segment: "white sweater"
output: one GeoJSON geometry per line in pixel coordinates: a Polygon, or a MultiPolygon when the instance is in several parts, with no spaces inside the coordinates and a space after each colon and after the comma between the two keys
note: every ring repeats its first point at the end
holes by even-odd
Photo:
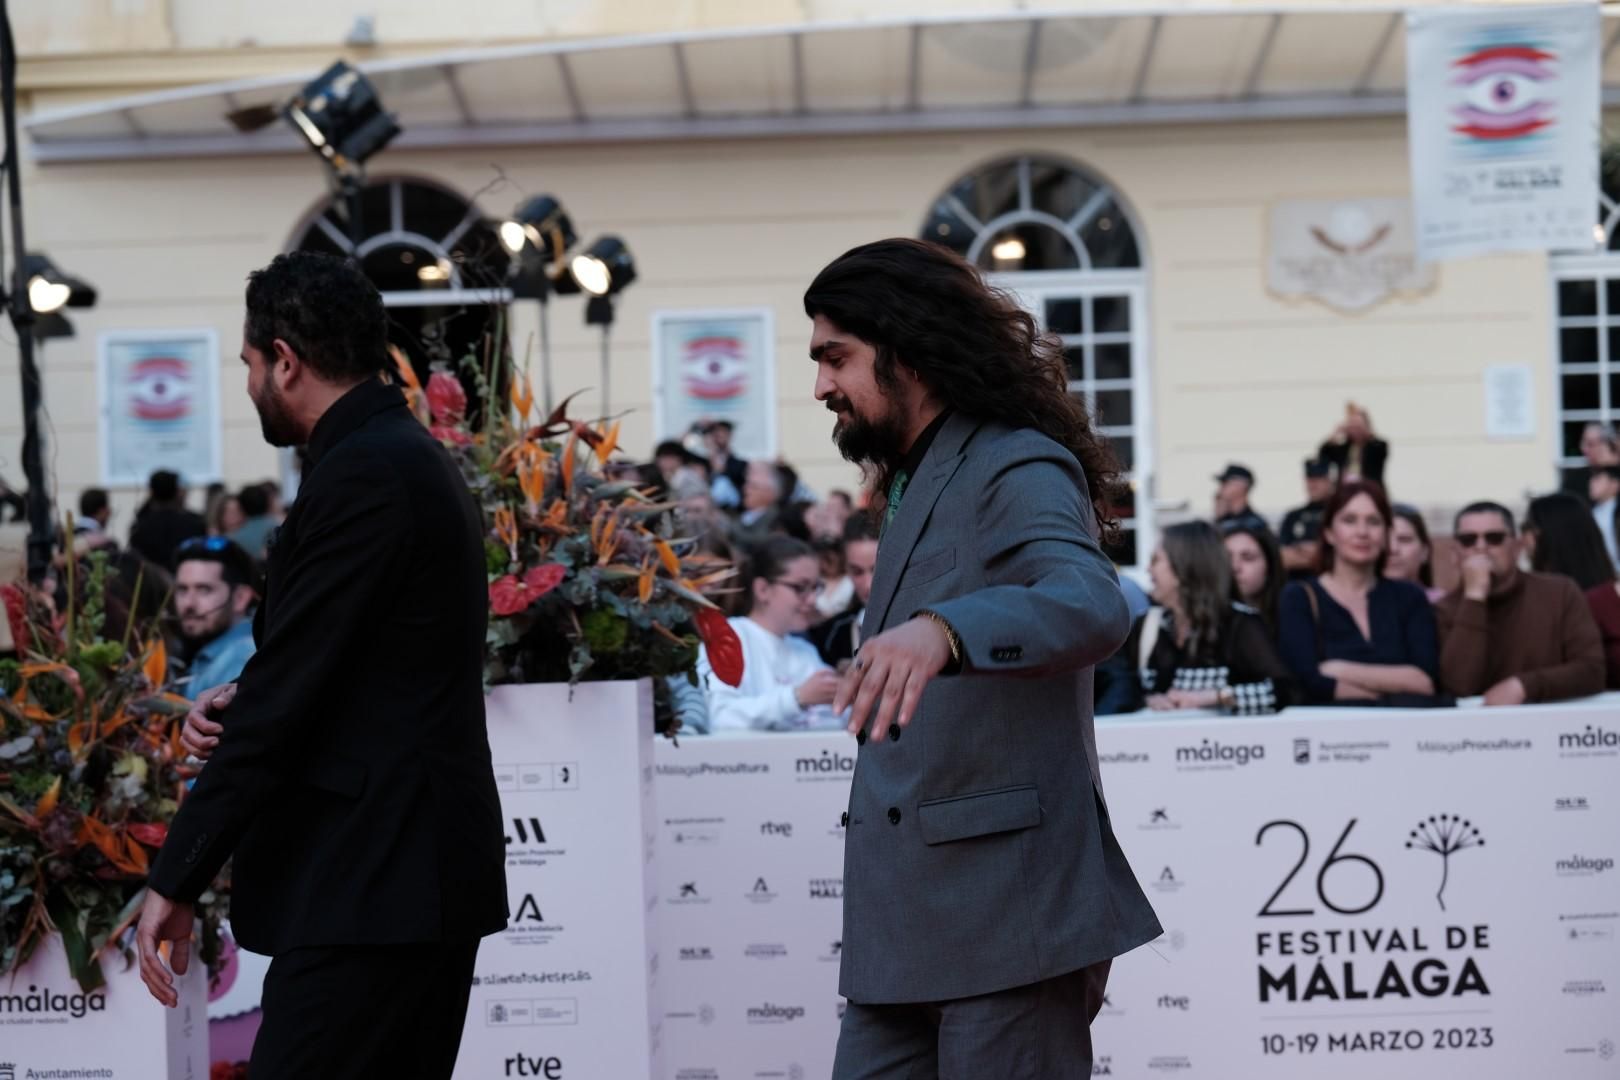
{"type": "Polygon", "coordinates": [[[734,688],[715,678],[705,649],[700,653],[699,672],[707,691],[710,732],[733,730],[797,730],[837,724],[831,710],[823,705],[804,710],[797,702],[794,689],[817,671],[830,670],[810,643],[800,638],[776,636],[748,617],[732,617],[728,621],[740,640],[745,665],[740,686],[734,688]]]}

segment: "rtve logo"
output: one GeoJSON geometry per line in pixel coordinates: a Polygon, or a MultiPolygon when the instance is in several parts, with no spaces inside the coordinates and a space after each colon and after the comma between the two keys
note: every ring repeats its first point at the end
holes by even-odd
{"type": "Polygon", "coordinates": [[[505,1060],[505,1077],[535,1077],[544,1080],[563,1080],[563,1064],[560,1058],[554,1056],[528,1057],[520,1053],[505,1060]]]}

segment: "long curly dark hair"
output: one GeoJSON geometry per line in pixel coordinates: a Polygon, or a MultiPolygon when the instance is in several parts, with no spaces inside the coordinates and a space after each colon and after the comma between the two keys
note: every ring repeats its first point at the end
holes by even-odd
{"type": "MultiPolygon", "coordinates": [[[[866,244],[846,252],[821,271],[804,294],[806,315],[823,317],[876,349],[875,378],[885,390],[898,385],[897,364],[913,370],[938,399],[965,416],[1040,431],[1073,453],[1081,464],[1103,542],[1117,540],[1120,489],[1117,460],[1105,440],[1094,431],[1084,404],[1068,392],[1068,375],[1060,342],[1039,332],[1034,318],[1007,295],[989,286],[975,267],[944,247],[913,239],[897,238],[866,244]]],[[[898,463],[880,463],[866,476],[872,502],[881,506],[898,463]]]]}

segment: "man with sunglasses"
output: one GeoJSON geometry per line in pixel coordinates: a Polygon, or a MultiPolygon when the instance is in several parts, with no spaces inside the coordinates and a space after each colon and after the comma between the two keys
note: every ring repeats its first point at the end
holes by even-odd
{"type": "Polygon", "coordinates": [[[254,567],[252,558],[240,546],[223,537],[194,537],[182,542],[175,555],[176,571],[173,599],[186,665],[183,687],[186,696],[194,700],[205,691],[234,682],[255,650],[251,614],[256,597],[253,585],[254,567]]]}
{"type": "Polygon", "coordinates": [[[1458,588],[1438,602],[1436,610],[1441,638],[1440,675],[1444,690],[1461,698],[1482,695],[1487,706],[1550,702],[1598,694],[1604,689],[1605,663],[1601,639],[1580,588],[1566,576],[1523,571],[1517,566],[1520,546],[1511,512],[1497,503],[1479,502],[1465,507],[1457,516],[1454,529],[1462,580],[1458,588]]]}

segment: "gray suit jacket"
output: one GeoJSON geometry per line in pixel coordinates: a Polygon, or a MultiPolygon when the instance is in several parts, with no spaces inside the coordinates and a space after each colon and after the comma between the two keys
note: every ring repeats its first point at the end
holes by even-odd
{"type": "Polygon", "coordinates": [[[1037,432],[977,421],[958,412],[940,429],[882,540],[862,637],[867,640],[927,609],[947,619],[963,641],[963,671],[931,682],[909,727],[894,741],[861,740],[847,820],[841,994],[858,1003],[937,1001],[984,994],[1042,981],[1121,954],[1160,935],[1162,929],[1115,840],[1101,794],[1092,712],[1092,667],[1124,642],[1130,622],[1114,569],[1098,546],[1083,472],[1071,452],[1037,432]]]}

